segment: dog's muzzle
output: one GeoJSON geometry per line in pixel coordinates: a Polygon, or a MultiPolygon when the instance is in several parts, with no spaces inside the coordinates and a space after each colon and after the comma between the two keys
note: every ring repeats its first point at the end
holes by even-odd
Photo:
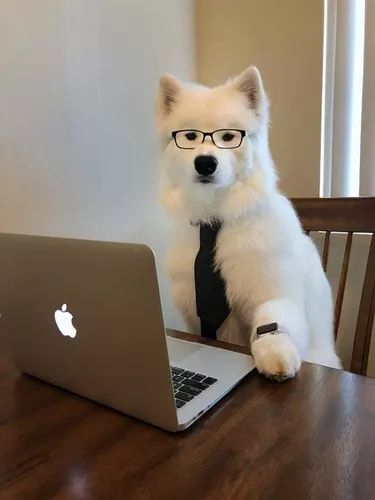
{"type": "Polygon", "coordinates": [[[198,174],[198,181],[202,183],[208,183],[212,182],[212,177],[215,172],[217,168],[218,163],[217,159],[213,156],[204,155],[200,155],[195,158],[194,163],[195,169],[198,174]]]}

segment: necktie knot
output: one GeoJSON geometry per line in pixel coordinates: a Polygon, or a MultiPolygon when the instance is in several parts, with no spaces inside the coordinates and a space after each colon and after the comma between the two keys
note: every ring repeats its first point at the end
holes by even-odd
{"type": "Polygon", "coordinates": [[[209,223],[201,223],[200,226],[200,243],[208,243],[213,245],[213,250],[216,244],[216,238],[219,231],[221,227],[220,223],[215,221],[215,222],[211,224],[209,223]]]}

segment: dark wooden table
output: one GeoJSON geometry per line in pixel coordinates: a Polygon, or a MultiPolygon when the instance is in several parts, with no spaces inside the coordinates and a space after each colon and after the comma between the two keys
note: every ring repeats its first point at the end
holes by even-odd
{"type": "Polygon", "coordinates": [[[7,499],[157,499],[168,500],[237,499],[375,499],[375,380],[305,363],[296,379],[280,384],[266,380],[255,373],[251,374],[227,397],[189,430],[179,434],[168,433],[16,372],[3,349],[0,359],[0,499],[7,499]]]}

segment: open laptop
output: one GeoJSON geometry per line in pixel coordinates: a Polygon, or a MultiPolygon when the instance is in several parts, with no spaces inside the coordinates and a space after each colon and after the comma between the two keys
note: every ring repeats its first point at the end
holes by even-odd
{"type": "Polygon", "coordinates": [[[18,235],[0,234],[0,302],[1,322],[10,334],[16,365],[21,371],[142,420],[171,431],[184,430],[220,399],[255,367],[251,356],[173,338],[165,336],[154,256],[150,248],[143,245],[18,235]]]}

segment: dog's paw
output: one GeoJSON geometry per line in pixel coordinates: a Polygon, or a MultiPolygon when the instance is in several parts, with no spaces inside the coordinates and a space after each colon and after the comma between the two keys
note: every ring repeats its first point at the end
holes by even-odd
{"type": "Polygon", "coordinates": [[[297,349],[293,342],[288,335],[281,333],[279,334],[266,334],[253,342],[251,348],[257,370],[262,374],[268,378],[280,381],[295,377],[295,376],[301,365],[301,360],[297,349]]]}

